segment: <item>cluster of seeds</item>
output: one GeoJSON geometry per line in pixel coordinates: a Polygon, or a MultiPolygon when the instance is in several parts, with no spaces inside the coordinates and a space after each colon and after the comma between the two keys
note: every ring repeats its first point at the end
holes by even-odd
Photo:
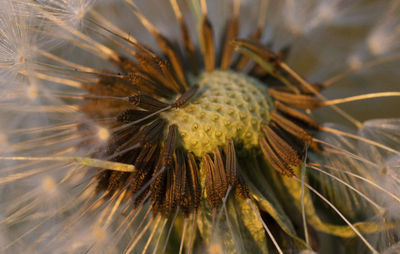
{"type": "Polygon", "coordinates": [[[192,100],[190,104],[174,111],[162,114],[163,118],[167,119],[169,123],[177,125],[183,141],[183,147],[197,156],[201,157],[207,153],[212,152],[214,148],[224,145],[227,139],[231,139],[244,144],[245,148],[249,148],[257,145],[261,126],[265,124],[269,121],[269,116],[270,106],[266,86],[259,81],[246,75],[229,71],[216,71],[209,73],[204,73],[195,81],[200,87],[196,97],[192,100]]]}

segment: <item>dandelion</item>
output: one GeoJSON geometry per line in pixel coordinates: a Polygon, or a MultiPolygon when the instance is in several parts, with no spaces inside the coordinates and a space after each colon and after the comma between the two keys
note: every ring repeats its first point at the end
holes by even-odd
{"type": "Polygon", "coordinates": [[[133,0],[101,2],[90,0],[69,1],[47,0],[5,0],[5,8],[0,13],[0,69],[2,93],[0,116],[0,248],[3,253],[33,252],[46,253],[198,253],[274,253],[395,252],[399,250],[400,206],[399,162],[400,158],[400,121],[393,107],[400,92],[395,90],[367,91],[368,84],[397,81],[397,72],[389,72],[398,60],[398,1],[392,1],[387,5],[370,1],[239,1],[174,0],[142,3],[133,0]],[[378,119],[356,113],[363,111],[373,116],[379,111],[365,110],[364,103],[382,109],[378,119]],[[357,78],[380,74],[383,80],[369,79],[364,88],[357,78]],[[349,37],[346,29],[358,35],[349,37]]]}

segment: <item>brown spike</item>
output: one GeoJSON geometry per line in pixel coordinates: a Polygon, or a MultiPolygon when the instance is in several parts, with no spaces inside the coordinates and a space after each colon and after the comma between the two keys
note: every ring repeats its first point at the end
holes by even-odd
{"type": "MultiPolygon", "coordinates": [[[[159,145],[154,145],[146,144],[140,152],[134,164],[138,169],[138,170],[133,173],[130,182],[129,191],[134,194],[142,188],[146,182],[150,180],[153,173],[153,168],[156,163],[159,151],[159,145]]],[[[136,202],[139,200],[135,200],[136,202]]]]}
{"type": "Polygon", "coordinates": [[[141,130],[134,134],[133,138],[132,139],[133,143],[141,144],[150,143],[156,143],[155,140],[157,140],[162,137],[161,136],[163,132],[163,129],[165,125],[165,120],[158,118],[152,122],[148,125],[144,126],[141,130]]]}
{"type": "Polygon", "coordinates": [[[273,97],[275,99],[291,106],[302,109],[314,109],[319,107],[323,104],[318,99],[312,96],[299,94],[295,94],[287,92],[279,91],[275,89],[269,89],[269,95],[273,97]]]}
{"type": "Polygon", "coordinates": [[[211,157],[207,154],[203,156],[203,163],[205,170],[205,181],[207,197],[208,202],[212,208],[216,208],[220,205],[222,200],[221,200],[215,187],[215,185],[214,181],[215,177],[214,173],[216,169],[211,157]]]}
{"type": "Polygon", "coordinates": [[[261,66],[271,75],[278,79],[282,82],[294,92],[299,93],[299,88],[303,87],[303,82],[299,81],[299,77],[294,75],[293,72],[289,72],[287,66],[282,61],[278,54],[276,54],[269,49],[268,47],[263,45],[259,42],[248,39],[235,39],[232,43],[236,46],[238,51],[244,53],[251,53],[251,58],[257,62],[261,66]]]}
{"type": "MultiPolygon", "coordinates": [[[[165,198],[166,188],[167,173],[164,169],[164,172],[160,173],[151,184],[150,187],[151,192],[151,196],[153,203],[153,209],[157,212],[159,212],[162,207],[165,198]]],[[[162,164],[162,160],[160,159],[158,164],[153,173],[153,176],[157,175],[160,171],[161,170],[163,170],[162,164]]]]}
{"type": "Polygon", "coordinates": [[[176,100],[174,104],[172,104],[172,107],[178,108],[183,106],[189,100],[195,95],[199,88],[199,86],[200,85],[196,84],[191,87],[176,100]]]}
{"type": "Polygon", "coordinates": [[[304,124],[308,127],[314,129],[314,130],[318,130],[320,129],[320,125],[310,117],[304,114],[285,105],[278,101],[274,101],[276,102],[274,104],[276,109],[288,116],[299,121],[304,124]]]}
{"type": "MultiPolygon", "coordinates": [[[[244,69],[248,64],[250,62],[250,58],[244,55],[240,55],[239,57],[239,61],[237,63],[235,67],[236,70],[240,71],[244,69]]],[[[256,30],[250,37],[251,40],[258,41],[261,37],[262,33],[262,29],[260,29],[259,26],[256,30]]]]}
{"type": "Polygon", "coordinates": [[[151,189],[153,204],[153,209],[156,211],[164,210],[164,212],[169,213],[172,208],[172,203],[168,202],[171,201],[174,199],[170,199],[171,191],[168,192],[168,188],[171,188],[173,176],[171,175],[174,171],[170,169],[174,166],[173,159],[173,155],[175,151],[176,142],[177,136],[177,129],[176,125],[170,125],[165,143],[160,156],[159,161],[153,175],[159,174],[160,170],[165,170],[151,183],[151,189]]]}
{"type": "Polygon", "coordinates": [[[214,156],[214,164],[215,168],[214,175],[214,185],[218,195],[221,200],[223,200],[226,194],[228,187],[227,177],[226,175],[222,157],[219,148],[215,148],[213,152],[214,156]]]}
{"type": "Polygon", "coordinates": [[[170,125],[169,128],[166,140],[164,146],[162,154],[161,153],[162,159],[161,157],[163,165],[170,167],[172,166],[172,162],[173,156],[174,153],[177,140],[177,127],[174,123],[174,125],[170,125]]]}
{"type": "Polygon", "coordinates": [[[179,83],[184,89],[188,89],[188,84],[186,80],[185,74],[182,63],[179,57],[177,52],[173,49],[171,42],[165,37],[159,33],[158,32],[155,36],[157,41],[165,55],[166,55],[171,63],[173,69],[179,81],[179,83]]]}
{"type": "Polygon", "coordinates": [[[162,60],[154,55],[146,51],[140,51],[135,56],[139,63],[142,70],[149,76],[157,82],[161,84],[167,88],[174,91],[175,92],[177,92],[175,86],[171,85],[169,80],[165,77],[164,77],[160,68],[159,64],[162,60]]]}
{"type": "Polygon", "coordinates": [[[198,68],[197,59],[193,42],[191,41],[188,29],[186,25],[183,21],[183,18],[180,22],[182,40],[184,45],[185,54],[191,67],[192,72],[196,75],[198,74],[198,68]]]}
{"type": "Polygon", "coordinates": [[[164,60],[165,61],[160,61],[159,64],[161,70],[164,75],[170,83],[176,89],[174,90],[180,93],[183,93],[187,87],[183,86],[175,77],[170,67],[170,63],[169,62],[164,60]]]}
{"type": "Polygon", "coordinates": [[[115,171],[113,172],[112,172],[110,177],[108,181],[108,186],[107,190],[111,193],[109,194],[114,194],[115,192],[120,190],[125,184],[128,177],[129,177],[130,173],[120,172],[115,171]]]}
{"type": "Polygon", "coordinates": [[[215,59],[214,38],[212,25],[208,19],[207,15],[203,15],[202,22],[200,28],[200,39],[201,53],[202,51],[206,71],[209,72],[213,71],[215,66],[215,59]]]}
{"type": "Polygon", "coordinates": [[[266,139],[273,149],[279,156],[281,158],[289,165],[297,166],[302,164],[302,162],[299,157],[295,149],[294,149],[271,128],[269,126],[265,125],[264,127],[263,125],[263,130],[266,136],[266,139]]]}
{"type": "Polygon", "coordinates": [[[189,174],[188,174],[192,188],[193,198],[193,203],[192,205],[194,209],[197,209],[199,206],[201,198],[201,186],[199,180],[199,170],[193,154],[192,153],[188,153],[188,158],[189,174]]]}
{"type": "Polygon", "coordinates": [[[138,10],[136,6],[132,1],[128,1],[128,3],[132,8],[132,9],[135,14],[146,28],[153,36],[155,38],[161,49],[168,58],[171,63],[176,74],[181,84],[186,88],[188,87],[182,65],[177,53],[173,48],[171,43],[166,37],[162,35],[152,23],[138,10]]]}
{"type": "Polygon", "coordinates": [[[273,121],[279,126],[286,131],[299,139],[305,141],[310,142],[312,141],[312,137],[303,129],[291,121],[282,116],[278,113],[276,112],[272,112],[271,116],[271,120],[273,121]]]}
{"type": "Polygon", "coordinates": [[[306,142],[311,143],[313,138],[312,137],[307,131],[293,122],[284,117],[278,113],[274,111],[271,115],[271,120],[273,121],[283,130],[288,133],[300,140],[306,142]]]}
{"type": "Polygon", "coordinates": [[[235,194],[244,199],[246,199],[250,197],[249,193],[250,193],[249,189],[242,176],[238,170],[237,184],[235,190],[235,194]]]}
{"type": "Polygon", "coordinates": [[[229,138],[226,142],[224,152],[225,152],[226,160],[225,166],[226,168],[226,178],[227,176],[228,185],[232,186],[232,187],[236,185],[237,183],[237,178],[238,164],[236,156],[235,148],[232,140],[230,139],[229,138]]]}
{"type": "Polygon", "coordinates": [[[150,96],[142,94],[138,94],[140,95],[130,96],[128,98],[129,102],[135,106],[152,112],[165,108],[169,106],[169,104],[164,103],[150,96]]]}
{"type": "Polygon", "coordinates": [[[236,39],[232,41],[233,45],[236,46],[245,48],[250,51],[253,52],[266,61],[270,62],[272,64],[279,64],[281,61],[279,57],[267,47],[256,41],[249,39],[236,39]]]}
{"type": "Polygon", "coordinates": [[[166,124],[166,121],[163,119],[157,119],[155,125],[149,131],[145,138],[140,141],[142,143],[158,144],[161,139],[163,135],[163,131],[166,124]]]}
{"type": "Polygon", "coordinates": [[[190,36],[188,28],[185,22],[178,4],[176,0],[170,0],[173,9],[176,17],[180,25],[181,35],[182,40],[184,47],[185,54],[191,67],[193,73],[196,75],[198,74],[198,69],[197,62],[194,45],[190,38],[190,36]]]}
{"type": "Polygon", "coordinates": [[[235,15],[232,19],[228,21],[228,24],[226,30],[226,34],[224,44],[222,47],[223,48],[223,52],[221,62],[221,69],[225,70],[229,68],[230,67],[234,51],[234,47],[231,43],[231,40],[237,37],[239,29],[239,19],[237,15],[235,15]]]}
{"type": "Polygon", "coordinates": [[[166,171],[167,176],[166,177],[166,187],[165,198],[162,202],[162,207],[163,211],[161,211],[165,214],[170,214],[177,206],[176,200],[175,199],[176,195],[175,194],[175,190],[176,190],[174,186],[176,184],[175,181],[176,178],[175,173],[176,173],[174,169],[170,168],[169,167],[166,171]]]}
{"type": "Polygon", "coordinates": [[[137,120],[147,116],[151,112],[146,111],[130,109],[124,111],[117,116],[117,121],[121,122],[122,123],[129,123],[137,120]]]}
{"type": "Polygon", "coordinates": [[[151,160],[153,158],[153,154],[154,154],[158,147],[158,145],[148,143],[144,145],[136,159],[134,164],[137,169],[139,170],[143,170],[151,160]]]}
{"type": "Polygon", "coordinates": [[[293,175],[293,170],[274,152],[272,148],[269,144],[264,138],[260,137],[259,143],[262,151],[266,160],[270,163],[273,168],[279,172],[284,175],[291,176],[293,175]]]}
{"type": "Polygon", "coordinates": [[[156,95],[167,98],[171,96],[174,92],[172,89],[163,85],[157,81],[153,79],[148,75],[144,72],[131,72],[133,73],[128,73],[127,78],[129,81],[141,91],[148,94],[152,95],[156,95]]]}
{"type": "Polygon", "coordinates": [[[174,199],[177,205],[183,207],[181,206],[185,206],[185,195],[191,195],[188,193],[186,193],[187,188],[186,165],[185,156],[182,150],[178,148],[175,152],[175,161],[174,186],[175,190],[174,192],[175,196],[174,199]]]}

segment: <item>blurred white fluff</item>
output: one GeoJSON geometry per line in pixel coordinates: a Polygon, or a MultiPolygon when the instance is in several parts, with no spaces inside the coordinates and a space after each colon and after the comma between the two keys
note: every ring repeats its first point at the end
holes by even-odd
{"type": "Polygon", "coordinates": [[[377,23],[376,27],[372,31],[368,37],[366,41],[368,48],[373,55],[379,56],[387,54],[400,48],[400,14],[400,1],[393,1],[388,5],[386,14],[382,20],[377,23]]]}
{"type": "Polygon", "coordinates": [[[284,10],[284,22],[293,34],[302,35],[307,34],[320,27],[326,25],[337,25],[339,24],[344,25],[345,20],[349,23],[354,21],[348,19],[349,13],[351,14],[352,6],[356,6],[359,1],[352,1],[350,4],[348,1],[340,0],[307,1],[301,1],[289,0],[285,1],[284,10]],[[342,7],[346,5],[346,9],[342,7]]]}
{"type": "Polygon", "coordinates": [[[400,58],[399,52],[400,46],[400,15],[399,17],[400,9],[400,1],[388,1],[388,3],[385,7],[385,12],[369,32],[365,40],[360,43],[356,48],[353,54],[349,55],[348,62],[350,67],[356,70],[360,69],[365,66],[372,66],[381,62],[394,60],[400,58]]]}

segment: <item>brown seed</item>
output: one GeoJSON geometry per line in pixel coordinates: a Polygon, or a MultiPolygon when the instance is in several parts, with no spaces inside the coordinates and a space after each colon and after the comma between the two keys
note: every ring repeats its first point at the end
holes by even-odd
{"type": "Polygon", "coordinates": [[[230,139],[229,138],[226,142],[224,152],[225,152],[226,160],[225,164],[227,181],[228,181],[228,185],[229,185],[233,187],[237,184],[237,176],[238,164],[235,151],[234,145],[232,140],[230,139]]]}
{"type": "Polygon", "coordinates": [[[227,177],[225,172],[225,168],[223,162],[222,156],[220,151],[219,148],[215,148],[213,152],[214,156],[214,167],[215,165],[214,177],[213,181],[215,189],[221,200],[223,200],[226,194],[228,187],[227,177]]]}
{"type": "Polygon", "coordinates": [[[283,113],[288,116],[306,125],[306,126],[315,130],[319,130],[320,128],[319,124],[310,117],[300,112],[285,105],[278,101],[275,101],[274,106],[275,104],[275,108],[283,113]]]}
{"type": "Polygon", "coordinates": [[[189,32],[186,23],[182,20],[184,19],[180,19],[180,21],[181,35],[184,46],[185,54],[186,55],[191,68],[193,74],[197,75],[198,73],[198,66],[197,59],[193,42],[191,41],[189,32]]]}
{"type": "Polygon", "coordinates": [[[150,96],[142,94],[138,94],[140,95],[130,96],[128,98],[129,102],[134,105],[134,106],[139,107],[145,110],[152,111],[152,112],[168,107],[169,105],[158,100],[150,96]]]}
{"type": "Polygon", "coordinates": [[[266,160],[270,163],[272,167],[280,173],[284,175],[291,176],[293,175],[293,170],[288,166],[286,162],[285,162],[274,152],[272,148],[266,140],[262,137],[260,137],[259,143],[262,151],[266,160]]]}
{"type": "Polygon", "coordinates": [[[198,90],[199,86],[200,85],[196,84],[191,87],[184,93],[178,98],[172,106],[176,108],[182,107],[183,105],[195,95],[198,90]]]}
{"type": "Polygon", "coordinates": [[[273,149],[279,156],[281,158],[289,165],[293,165],[296,166],[301,165],[302,162],[299,157],[295,149],[291,146],[282,138],[271,128],[269,126],[265,125],[263,128],[264,133],[268,142],[273,149]]]}
{"type": "Polygon", "coordinates": [[[239,21],[238,16],[234,16],[229,20],[227,24],[228,24],[225,32],[226,34],[224,42],[222,46],[223,52],[221,62],[221,69],[225,70],[229,68],[230,67],[234,51],[234,47],[231,43],[231,40],[237,37],[239,29],[239,21]]]}
{"type": "Polygon", "coordinates": [[[312,96],[299,94],[295,94],[287,92],[279,91],[275,89],[271,89],[270,88],[269,93],[274,99],[282,102],[291,106],[302,109],[314,109],[319,107],[322,105],[320,101],[316,98],[312,96]]]}
{"type": "Polygon", "coordinates": [[[211,24],[207,16],[203,16],[201,25],[200,30],[200,36],[201,53],[202,51],[206,71],[209,72],[213,71],[215,66],[214,38],[212,25],[211,24]]]}
{"type": "Polygon", "coordinates": [[[188,165],[189,167],[188,176],[190,180],[191,189],[193,198],[192,203],[193,209],[197,209],[199,206],[201,198],[201,186],[199,180],[199,170],[193,154],[192,153],[188,153],[187,158],[188,156],[188,165]]]}
{"type": "Polygon", "coordinates": [[[303,129],[291,121],[282,116],[278,113],[276,112],[272,112],[271,116],[271,120],[273,121],[284,130],[299,139],[303,141],[310,142],[312,141],[312,137],[303,129]]]}
{"type": "Polygon", "coordinates": [[[211,157],[207,154],[203,156],[203,162],[205,170],[205,181],[207,197],[208,202],[212,208],[216,208],[220,205],[222,200],[221,199],[218,194],[218,192],[215,187],[215,182],[214,184],[215,177],[214,173],[216,169],[211,157]]]}
{"type": "MultiPolygon", "coordinates": [[[[235,64],[235,68],[237,71],[241,71],[247,66],[250,61],[250,58],[244,55],[240,55],[237,64],[235,64]]],[[[258,41],[261,37],[262,33],[262,28],[261,30],[258,26],[254,33],[250,36],[250,39],[254,41],[258,41]]]]}

